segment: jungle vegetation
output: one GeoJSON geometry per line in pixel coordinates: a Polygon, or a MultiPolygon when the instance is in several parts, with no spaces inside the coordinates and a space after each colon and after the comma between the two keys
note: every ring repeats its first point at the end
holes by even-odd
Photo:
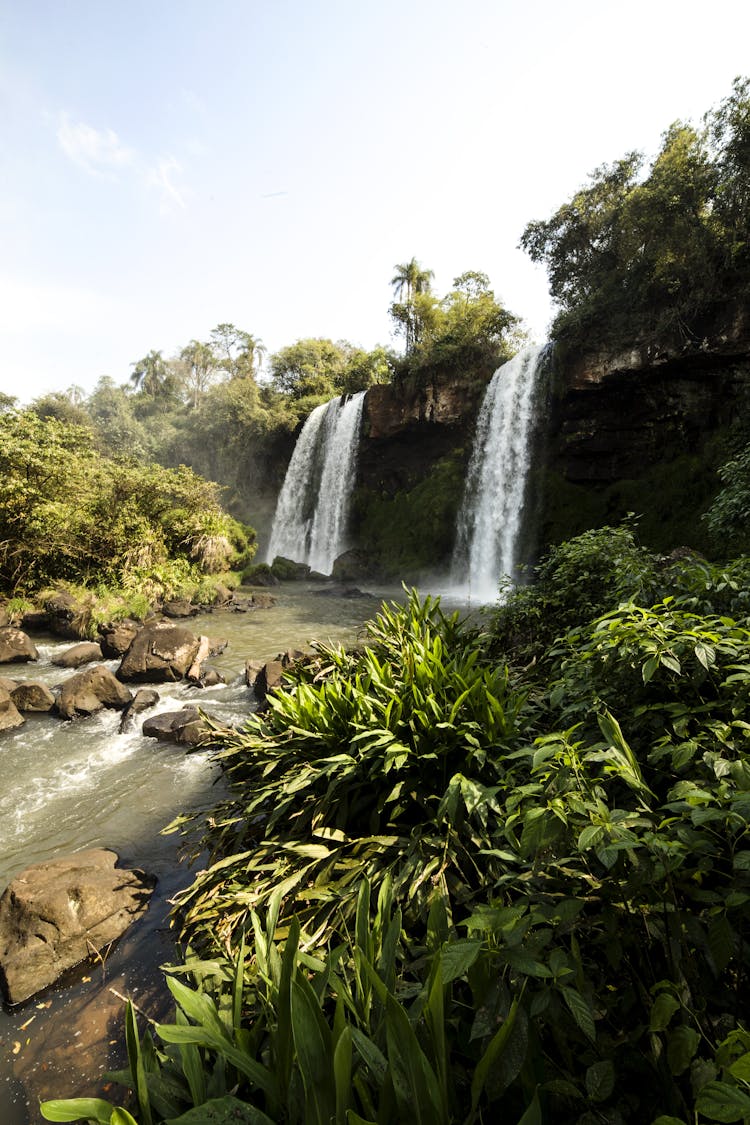
{"type": "Polygon", "coordinates": [[[548,219],[530,222],[520,241],[533,260],[547,265],[551,293],[560,310],[552,325],[552,335],[570,347],[591,346],[614,348],[674,340],[693,344],[702,342],[712,310],[728,299],[746,301],[750,283],[750,80],[737,78],[730,95],[706,114],[700,126],[677,121],[663,135],[660,151],[647,167],[642,153],[632,152],[593,171],[590,181],[548,219]]]}
{"type": "Polygon", "coordinates": [[[118,1079],[133,1092],[125,1110],[104,1100],[45,1103],[47,1119],[186,1125],[197,1121],[358,1125],[508,1121],[515,1125],[690,1125],[747,1120],[750,1115],[748,934],[750,922],[750,725],[745,717],[750,683],[749,559],[716,565],[692,555],[657,557],[638,545],[632,526],[587,532],[557,548],[540,564],[536,583],[511,594],[481,621],[464,621],[411,591],[405,604],[383,606],[360,652],[321,646],[314,660],[292,669],[267,710],[219,741],[230,795],[199,828],[175,824],[210,861],[178,903],[187,960],[169,971],[175,1019],[149,1028],[128,1011],[129,1066],[118,1079]]]}

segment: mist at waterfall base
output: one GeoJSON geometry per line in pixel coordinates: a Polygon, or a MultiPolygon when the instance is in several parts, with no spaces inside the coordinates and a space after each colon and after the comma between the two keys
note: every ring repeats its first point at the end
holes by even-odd
{"type": "Polygon", "coordinates": [[[307,419],[297,441],[277,504],[267,555],[268,564],[280,555],[308,565],[313,571],[329,575],[335,560],[345,549],[350,500],[355,478],[365,391],[349,396],[343,396],[316,407],[307,419]]]}
{"type": "Polygon", "coordinates": [[[450,591],[454,597],[462,594],[466,600],[487,603],[497,599],[502,578],[517,579],[525,515],[529,507],[528,484],[539,387],[548,345],[525,348],[497,370],[488,386],[478,415],[463,499],[459,509],[450,591]]]}

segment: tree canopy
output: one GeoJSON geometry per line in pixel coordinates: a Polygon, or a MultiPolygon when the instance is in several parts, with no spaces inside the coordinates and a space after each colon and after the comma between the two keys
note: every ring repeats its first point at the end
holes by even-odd
{"type": "Polygon", "coordinates": [[[547,220],[532,220],[523,231],[521,243],[533,260],[547,265],[552,296],[560,309],[552,328],[556,337],[581,344],[593,333],[604,343],[621,344],[676,333],[687,339],[701,336],[701,317],[728,295],[748,290],[750,279],[750,80],[736,79],[731,95],[706,115],[700,128],[677,121],[664,133],[658,154],[645,172],[643,154],[633,152],[592,172],[589,182],[547,220]]]}

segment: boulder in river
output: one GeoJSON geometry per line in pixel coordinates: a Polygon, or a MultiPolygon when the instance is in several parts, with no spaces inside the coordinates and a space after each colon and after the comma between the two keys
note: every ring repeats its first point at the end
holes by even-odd
{"type": "Polygon", "coordinates": [[[192,666],[196,658],[200,642],[199,638],[183,626],[165,622],[148,623],[140,629],[125,654],[117,673],[119,679],[126,681],[175,682],[181,680],[192,666]]]}
{"type": "Polygon", "coordinates": [[[120,731],[124,732],[132,728],[138,715],[149,709],[159,702],[160,696],[155,690],[146,688],[139,689],[124,710],[120,725],[120,731]]]}
{"type": "Polygon", "coordinates": [[[24,712],[49,712],[55,706],[55,697],[46,684],[40,681],[29,680],[16,683],[10,692],[12,700],[19,711],[24,712]]]}
{"type": "Polygon", "coordinates": [[[59,713],[63,718],[70,719],[91,714],[104,708],[124,709],[131,700],[131,693],[107,668],[98,665],[73,675],[63,683],[57,705],[59,713]]]}
{"type": "Polygon", "coordinates": [[[185,707],[178,711],[160,713],[145,720],[142,730],[144,736],[189,746],[195,746],[203,742],[209,743],[213,725],[223,726],[220,722],[212,716],[204,715],[195,707],[185,707]]]}
{"type": "Polygon", "coordinates": [[[25,721],[15,705],[9,692],[4,687],[0,687],[0,731],[14,729],[22,725],[25,721]]]}
{"type": "Polygon", "coordinates": [[[88,663],[103,660],[103,654],[101,646],[94,642],[81,642],[52,658],[52,663],[58,666],[66,668],[76,668],[88,663]]]}
{"type": "Polygon", "coordinates": [[[178,598],[164,602],[162,609],[163,614],[169,618],[186,618],[197,615],[200,611],[198,606],[194,605],[188,598],[178,598]]]}
{"type": "Polygon", "coordinates": [[[100,628],[100,642],[103,654],[106,659],[120,658],[125,654],[142,626],[131,619],[123,619],[123,620],[105,625],[100,628]]]}
{"type": "Polygon", "coordinates": [[[38,651],[26,633],[19,629],[11,626],[0,627],[0,663],[37,661],[38,657],[38,651]]]}
{"type": "Polygon", "coordinates": [[[0,899],[0,977],[7,1001],[12,1004],[20,1003],[55,981],[65,971],[116,940],[146,909],[155,881],[141,871],[116,868],[117,854],[106,849],[89,849],[27,868],[12,881],[0,899]]]}

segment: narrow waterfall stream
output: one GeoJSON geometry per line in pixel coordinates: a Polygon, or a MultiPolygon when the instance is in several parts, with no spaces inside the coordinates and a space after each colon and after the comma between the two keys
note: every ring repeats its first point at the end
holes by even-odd
{"type": "Polygon", "coordinates": [[[355,477],[365,391],[349,396],[343,396],[317,407],[308,417],[298,438],[278,501],[266,558],[270,564],[278,554],[304,563],[320,573],[330,573],[334,560],[345,548],[350,499],[355,477]]]}
{"type": "Polygon", "coordinates": [[[536,394],[547,346],[524,349],[496,371],[487,389],[478,417],[463,502],[460,510],[453,566],[454,577],[472,599],[488,602],[497,598],[499,582],[503,576],[516,577],[520,538],[527,499],[527,481],[530,464],[536,394]]]}

